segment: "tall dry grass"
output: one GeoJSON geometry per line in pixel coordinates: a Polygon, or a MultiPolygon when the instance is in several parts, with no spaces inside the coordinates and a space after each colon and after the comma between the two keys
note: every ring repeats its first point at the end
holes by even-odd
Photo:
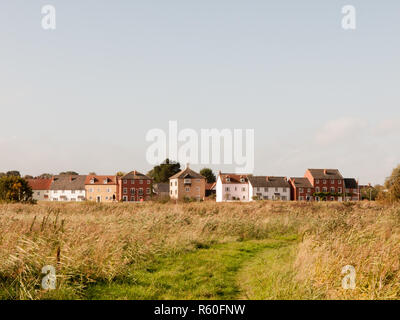
{"type": "Polygon", "coordinates": [[[46,295],[40,288],[41,268],[46,265],[54,265],[57,269],[59,292],[63,293],[62,297],[81,298],[85,288],[90,282],[123,280],[131,268],[173,252],[191,250],[209,243],[271,238],[298,233],[303,240],[300,244],[296,262],[299,278],[306,279],[311,285],[325,290],[328,298],[400,298],[399,285],[400,281],[399,258],[400,208],[366,204],[353,205],[328,203],[313,204],[260,202],[245,204],[239,203],[217,204],[213,202],[177,204],[152,203],[132,204],[65,204],[44,203],[37,205],[0,204],[0,298],[27,299],[39,299],[46,295]],[[357,289],[350,293],[340,289],[341,269],[346,264],[353,264],[357,270],[357,289]]]}

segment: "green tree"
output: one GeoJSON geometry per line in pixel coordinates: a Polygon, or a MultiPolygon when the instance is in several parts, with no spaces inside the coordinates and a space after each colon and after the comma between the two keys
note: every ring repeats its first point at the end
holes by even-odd
{"type": "Polygon", "coordinates": [[[200,172],[200,174],[206,178],[207,183],[212,183],[216,182],[216,177],[212,170],[209,168],[203,168],[200,172]]]}
{"type": "Polygon", "coordinates": [[[116,173],[116,176],[121,177],[125,175],[125,173],[120,171],[116,173]]]}
{"type": "Polygon", "coordinates": [[[169,182],[169,178],[177,173],[181,170],[179,162],[169,161],[171,160],[167,159],[164,162],[159,165],[154,167],[151,171],[148,172],[148,175],[152,178],[155,183],[165,183],[169,182]]]}
{"type": "Polygon", "coordinates": [[[33,194],[32,190],[26,180],[20,177],[14,176],[7,176],[0,178],[0,200],[8,202],[32,202],[33,200],[32,196],[33,194]]]}
{"type": "Polygon", "coordinates": [[[370,200],[374,201],[377,200],[378,196],[383,192],[384,187],[380,185],[376,185],[374,186],[370,186],[366,188],[361,189],[361,199],[364,200],[370,200]]]}
{"type": "Polygon", "coordinates": [[[0,172],[0,178],[4,177],[5,175],[6,177],[6,173],[2,172],[0,172]]]}
{"type": "Polygon", "coordinates": [[[395,201],[399,201],[400,199],[400,165],[397,166],[397,167],[393,169],[391,176],[386,179],[385,184],[385,188],[387,189],[387,193],[390,200],[395,201]]]}
{"type": "Polygon", "coordinates": [[[5,174],[8,176],[10,176],[21,177],[21,176],[20,172],[16,170],[11,170],[13,171],[9,171],[5,174]]]}
{"type": "Polygon", "coordinates": [[[53,177],[53,174],[45,173],[42,174],[36,178],[46,179],[49,179],[53,177]]]}
{"type": "Polygon", "coordinates": [[[67,172],[62,172],[58,174],[60,175],[78,175],[80,174],[74,171],[65,171],[67,172]]]}

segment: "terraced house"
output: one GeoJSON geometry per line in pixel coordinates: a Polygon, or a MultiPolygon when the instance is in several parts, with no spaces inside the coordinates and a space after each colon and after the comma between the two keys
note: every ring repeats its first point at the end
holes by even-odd
{"type": "Polygon", "coordinates": [[[187,164],[186,169],[183,170],[169,178],[170,184],[170,198],[176,200],[182,200],[186,198],[190,198],[198,200],[204,200],[205,196],[205,189],[206,181],[205,177],[194,171],[190,169],[189,164],[187,164]]]}
{"type": "Polygon", "coordinates": [[[84,201],[86,198],[85,184],[86,176],[84,175],[58,175],[53,177],[52,183],[50,187],[50,195],[49,197],[51,201],[78,201],[76,202],[84,201]]]}
{"type": "Polygon", "coordinates": [[[220,172],[217,179],[216,188],[216,202],[235,201],[249,201],[250,199],[249,194],[249,190],[248,175],[243,175],[227,173],[222,173],[220,172]]]}
{"type": "Polygon", "coordinates": [[[344,179],[338,169],[308,169],[304,175],[310,182],[314,188],[315,192],[315,200],[317,201],[321,200],[334,201],[344,201],[344,179]]]}
{"type": "Polygon", "coordinates": [[[289,182],[291,190],[291,199],[295,201],[313,201],[314,199],[314,194],[315,190],[308,178],[302,177],[290,177],[289,182]]]}
{"type": "Polygon", "coordinates": [[[118,197],[118,181],[116,176],[108,176],[92,175],[88,175],[85,181],[85,185],[86,197],[88,201],[103,202],[113,202],[117,201],[118,197]]]}
{"type": "Polygon", "coordinates": [[[274,200],[291,201],[291,192],[290,185],[286,177],[259,176],[248,176],[249,186],[249,200],[274,200]]]}
{"type": "Polygon", "coordinates": [[[143,201],[150,200],[152,192],[152,179],[149,177],[137,171],[133,171],[119,178],[118,179],[118,184],[117,197],[119,201],[130,202],[139,202],[143,201]]]}
{"type": "Polygon", "coordinates": [[[27,181],[33,192],[33,199],[37,201],[48,201],[50,196],[50,187],[52,183],[53,179],[52,178],[48,179],[37,178],[35,179],[27,179],[27,181]]]}

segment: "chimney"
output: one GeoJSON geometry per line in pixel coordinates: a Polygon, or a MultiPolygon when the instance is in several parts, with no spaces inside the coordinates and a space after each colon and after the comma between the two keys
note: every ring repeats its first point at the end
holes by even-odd
{"type": "Polygon", "coordinates": [[[189,163],[186,164],[186,169],[190,169],[189,163]]]}
{"type": "Polygon", "coordinates": [[[324,174],[327,175],[328,174],[328,170],[326,169],[324,169],[324,174]]]}

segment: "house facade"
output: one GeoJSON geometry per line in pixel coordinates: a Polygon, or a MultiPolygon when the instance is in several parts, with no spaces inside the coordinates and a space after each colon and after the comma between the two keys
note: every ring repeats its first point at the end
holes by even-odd
{"type": "Polygon", "coordinates": [[[308,178],[302,177],[291,177],[289,180],[290,189],[291,195],[291,199],[295,201],[314,201],[315,199],[314,195],[315,191],[315,190],[308,178]]]}
{"type": "Polygon", "coordinates": [[[305,174],[305,178],[307,178],[310,182],[314,188],[315,192],[315,200],[317,201],[321,200],[332,201],[344,201],[344,179],[338,169],[308,169],[305,174]]]}
{"type": "Polygon", "coordinates": [[[186,168],[173,176],[169,178],[170,186],[169,188],[170,192],[170,198],[174,200],[182,200],[185,198],[190,198],[195,199],[199,201],[204,200],[205,196],[205,189],[206,181],[205,177],[194,171],[190,169],[189,165],[187,165],[186,168]]]}
{"type": "Polygon", "coordinates": [[[276,200],[287,201],[291,201],[291,192],[290,185],[286,177],[259,176],[248,176],[249,186],[249,200],[271,200],[278,201],[276,200]]]}
{"type": "Polygon", "coordinates": [[[345,193],[345,200],[348,201],[360,201],[361,199],[361,194],[357,179],[351,178],[346,178],[344,179],[345,193]]]}
{"type": "Polygon", "coordinates": [[[86,198],[88,201],[103,202],[113,202],[117,201],[118,197],[118,181],[116,176],[107,176],[91,175],[86,176],[85,184],[86,198]]]}
{"type": "Polygon", "coordinates": [[[217,179],[216,186],[216,202],[237,201],[245,201],[245,202],[250,200],[249,191],[248,175],[243,175],[224,173],[220,172],[217,179]]]}
{"type": "Polygon", "coordinates": [[[149,177],[137,171],[133,171],[123,176],[118,178],[118,184],[117,197],[118,201],[129,202],[140,202],[150,200],[152,193],[152,178],[149,177]]]}
{"type": "Polygon", "coordinates": [[[80,202],[86,200],[86,194],[85,187],[86,175],[58,175],[53,177],[53,181],[50,187],[50,196],[49,194],[50,201],[75,201],[80,202]]]}
{"type": "Polygon", "coordinates": [[[49,201],[50,199],[50,187],[52,183],[53,179],[44,179],[39,178],[35,179],[27,179],[27,181],[33,192],[33,199],[37,201],[49,201]]]}

